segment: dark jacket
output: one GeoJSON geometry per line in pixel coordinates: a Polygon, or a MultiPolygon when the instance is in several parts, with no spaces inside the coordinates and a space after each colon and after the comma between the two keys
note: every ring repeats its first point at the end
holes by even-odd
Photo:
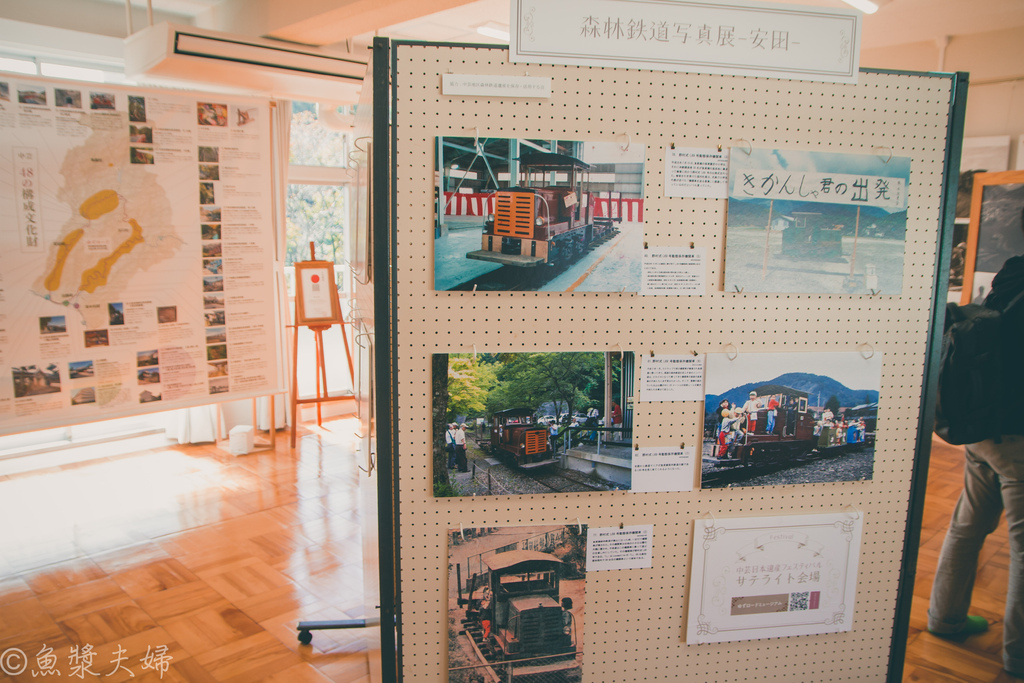
{"type": "MultiPolygon", "coordinates": [[[[1024,300],[1021,300],[1005,318],[1005,330],[1003,352],[1003,357],[1006,361],[1006,369],[1003,400],[1007,409],[1002,430],[1004,434],[1024,434],[1024,362],[1024,300]]],[[[1009,259],[993,279],[991,290],[985,301],[985,306],[993,309],[1004,310],[1014,297],[1024,291],[1024,256],[1016,256],[1009,259]]]]}

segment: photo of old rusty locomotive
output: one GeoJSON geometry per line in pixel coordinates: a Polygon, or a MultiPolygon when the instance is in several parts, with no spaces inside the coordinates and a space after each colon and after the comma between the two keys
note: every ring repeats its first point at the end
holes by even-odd
{"type": "Polygon", "coordinates": [[[581,668],[576,656],[577,635],[574,620],[565,618],[565,601],[560,599],[560,584],[563,572],[563,562],[551,554],[530,550],[511,550],[482,558],[483,572],[468,574],[466,584],[469,597],[463,597],[461,579],[459,583],[459,607],[467,607],[462,624],[480,660],[486,663],[516,660],[515,680],[557,681],[561,682],[580,681],[581,668]]]}

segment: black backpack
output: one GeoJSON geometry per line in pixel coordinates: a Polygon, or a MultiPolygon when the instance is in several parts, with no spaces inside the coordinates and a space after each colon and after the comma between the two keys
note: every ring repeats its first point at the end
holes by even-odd
{"type": "Polygon", "coordinates": [[[974,443],[988,439],[999,440],[1008,417],[1007,411],[1021,409],[1005,400],[1004,381],[1008,363],[1020,362],[1019,358],[1009,356],[1005,328],[1007,315],[1024,297],[1022,291],[1002,310],[991,309],[979,304],[958,305],[953,303],[947,305],[936,402],[935,432],[948,443],[956,445],[974,443]]]}

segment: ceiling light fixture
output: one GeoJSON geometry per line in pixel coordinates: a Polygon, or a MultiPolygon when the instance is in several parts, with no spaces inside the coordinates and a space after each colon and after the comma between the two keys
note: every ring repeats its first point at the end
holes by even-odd
{"type": "Polygon", "coordinates": [[[509,31],[498,28],[491,25],[483,25],[476,28],[477,33],[493,38],[507,42],[510,40],[510,35],[509,31]]]}
{"type": "Polygon", "coordinates": [[[38,71],[35,61],[31,60],[0,57],[0,70],[24,74],[37,75],[38,71]]]}
{"type": "Polygon", "coordinates": [[[878,10],[879,6],[870,0],[843,0],[848,4],[859,10],[865,14],[873,14],[878,10]]]}
{"type": "Polygon", "coordinates": [[[42,75],[50,77],[101,83],[105,82],[105,73],[101,70],[97,69],[42,62],[40,66],[42,75]]]}

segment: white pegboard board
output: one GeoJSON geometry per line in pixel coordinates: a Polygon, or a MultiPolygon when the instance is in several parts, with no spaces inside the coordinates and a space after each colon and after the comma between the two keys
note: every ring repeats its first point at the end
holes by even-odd
{"type": "MultiPolygon", "coordinates": [[[[861,72],[857,86],[604,68],[509,64],[504,49],[398,43],[393,45],[394,221],[396,408],[403,678],[409,681],[446,681],[447,529],[459,527],[552,524],[576,521],[599,526],[654,524],[654,566],[650,569],[591,573],[588,578],[584,666],[585,681],[879,681],[885,679],[893,627],[932,302],[952,76],[861,72]],[[628,350],[662,353],[720,352],[730,343],[743,352],[853,351],[865,343],[884,356],[874,474],[872,481],[709,490],[678,494],[614,492],[434,499],[431,494],[430,360],[433,353],[477,351],[628,350]],[[709,294],[699,297],[641,297],[635,294],[434,292],[433,287],[434,136],[474,136],[615,141],[625,134],[646,147],[645,239],[652,246],[707,246],[709,294]],[[874,296],[730,293],[722,291],[726,200],[663,197],[664,150],[672,143],[685,147],[727,145],[739,138],[759,147],[871,154],[883,147],[912,158],[903,293],[874,296]],[[699,515],[738,516],[841,510],[853,505],[865,518],[853,629],[849,633],[694,646],[683,643],[692,522],[699,515]],[[553,93],[549,100],[447,97],[440,94],[441,73],[551,76],[553,93]]],[[[642,447],[700,443],[701,403],[638,403],[634,414],[636,442],[642,447]]]]}

